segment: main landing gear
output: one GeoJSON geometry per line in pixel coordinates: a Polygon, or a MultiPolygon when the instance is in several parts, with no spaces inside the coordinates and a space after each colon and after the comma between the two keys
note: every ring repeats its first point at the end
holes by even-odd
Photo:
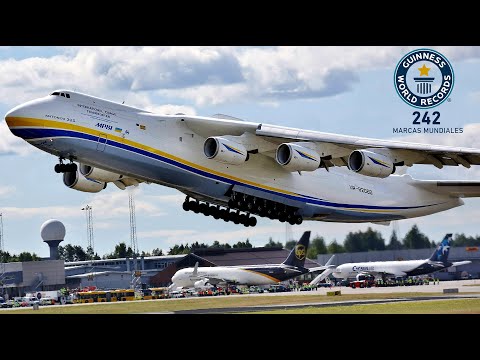
{"type": "Polygon", "coordinates": [[[183,204],[183,209],[186,211],[192,211],[196,213],[201,213],[207,216],[212,216],[216,219],[222,219],[226,222],[231,221],[237,224],[242,224],[246,227],[250,226],[253,227],[257,224],[257,219],[254,217],[250,217],[249,213],[245,214],[241,214],[239,210],[235,211],[230,211],[230,208],[224,209],[220,208],[220,206],[211,205],[205,202],[201,203],[197,201],[190,201],[188,195],[183,204]]]}
{"type": "Polygon", "coordinates": [[[237,224],[242,224],[247,227],[250,226],[255,226],[257,222],[256,218],[250,216],[251,212],[262,217],[267,217],[273,220],[276,219],[282,222],[287,222],[293,225],[297,224],[300,225],[303,221],[303,217],[298,212],[298,208],[296,208],[269,200],[258,198],[252,196],[234,192],[228,202],[228,208],[223,209],[219,206],[211,205],[207,202],[201,203],[198,201],[193,201],[187,196],[183,205],[184,211],[192,211],[196,213],[201,213],[207,216],[212,216],[216,219],[222,219],[227,222],[231,221],[237,224]],[[247,214],[240,214],[241,210],[247,214]]]}
{"type": "Polygon", "coordinates": [[[234,192],[231,197],[228,203],[229,207],[253,213],[263,217],[267,217],[273,220],[276,219],[282,222],[287,222],[293,225],[297,224],[300,225],[303,221],[303,217],[298,213],[298,209],[290,206],[269,200],[258,198],[248,195],[234,192]]]}
{"type": "Polygon", "coordinates": [[[70,159],[70,163],[66,164],[63,163],[64,158],[60,158],[59,161],[60,163],[55,165],[54,169],[56,173],[75,172],[77,171],[77,165],[71,160],[70,159]]]}

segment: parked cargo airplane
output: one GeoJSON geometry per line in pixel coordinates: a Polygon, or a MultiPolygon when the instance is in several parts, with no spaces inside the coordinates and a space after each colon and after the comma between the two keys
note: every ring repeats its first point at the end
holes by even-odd
{"type": "Polygon", "coordinates": [[[452,234],[446,234],[442,241],[435,250],[429,259],[419,260],[395,261],[382,261],[351,263],[346,263],[339,266],[332,273],[334,277],[343,279],[352,278],[359,274],[369,274],[376,277],[395,276],[414,276],[432,273],[452,266],[459,266],[471,263],[471,261],[447,262],[452,238],[452,234]]]}
{"type": "Polygon", "coordinates": [[[421,144],[346,136],[244,121],[223,115],[210,117],[190,116],[182,114],[162,115],[68,90],[57,90],[47,96],[19,105],[4,115],[11,132],[34,146],[59,158],[55,171],[63,174],[63,182],[67,187],[86,192],[99,192],[111,182],[121,189],[144,182],[159,184],[177,189],[185,194],[184,210],[254,227],[257,219],[250,214],[299,225],[304,220],[316,220],[337,222],[369,222],[387,224],[392,220],[424,216],[463,205],[463,197],[480,197],[480,181],[452,181],[416,180],[407,175],[393,175],[397,167],[418,164],[430,164],[440,169],[444,166],[480,165],[480,149],[421,144]]]}
{"type": "Polygon", "coordinates": [[[247,285],[268,285],[291,279],[306,273],[325,269],[329,266],[323,266],[306,269],[304,265],[308,248],[310,235],[311,231],[306,231],[291,251],[283,263],[279,264],[269,264],[234,266],[198,267],[198,261],[193,268],[186,268],[178,270],[172,277],[172,283],[168,288],[172,290],[182,288],[201,288],[208,285],[226,284],[247,285]]]}

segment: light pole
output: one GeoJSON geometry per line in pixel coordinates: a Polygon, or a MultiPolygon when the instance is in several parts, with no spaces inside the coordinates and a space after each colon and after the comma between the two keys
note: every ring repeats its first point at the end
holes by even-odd
{"type": "Polygon", "coordinates": [[[81,209],[82,210],[86,211],[87,229],[87,237],[88,241],[87,248],[87,253],[91,248],[92,255],[93,257],[94,253],[94,247],[93,228],[93,224],[92,207],[88,205],[81,209]]]}

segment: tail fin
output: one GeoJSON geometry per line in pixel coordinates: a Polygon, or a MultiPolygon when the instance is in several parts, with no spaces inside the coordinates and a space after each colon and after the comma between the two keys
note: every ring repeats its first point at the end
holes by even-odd
{"type": "Polygon", "coordinates": [[[311,231],[305,231],[301,238],[296,244],[286,259],[282,264],[292,266],[299,267],[304,267],[307,252],[310,239],[311,231]]]}
{"type": "Polygon", "coordinates": [[[447,262],[448,257],[450,248],[450,244],[452,239],[452,233],[447,233],[441,242],[431,256],[429,260],[434,261],[447,262]]]}
{"type": "Polygon", "coordinates": [[[332,262],[333,262],[334,257],[335,259],[335,254],[333,254],[330,258],[325,264],[324,266],[326,267],[330,267],[332,262]]]}
{"type": "Polygon", "coordinates": [[[197,276],[198,271],[198,267],[199,263],[198,260],[195,264],[194,268],[192,272],[192,276],[195,276],[193,277],[197,276]]]}

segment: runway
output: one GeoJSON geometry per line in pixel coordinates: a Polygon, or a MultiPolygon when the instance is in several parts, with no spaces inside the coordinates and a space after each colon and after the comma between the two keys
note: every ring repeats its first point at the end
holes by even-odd
{"type": "Polygon", "coordinates": [[[229,308],[216,308],[176,311],[175,314],[204,314],[227,313],[239,313],[285,309],[298,309],[306,307],[331,307],[359,305],[416,301],[452,300],[463,299],[480,299],[480,280],[462,280],[458,281],[448,281],[437,284],[410,286],[386,287],[358,288],[343,287],[335,286],[331,288],[319,288],[313,291],[299,291],[278,293],[260,294],[253,294],[245,296],[274,296],[297,295],[325,295],[329,291],[340,290],[342,294],[359,294],[414,293],[433,293],[432,296],[417,296],[413,297],[403,296],[397,298],[358,300],[318,302],[297,304],[271,305],[241,307],[229,308]],[[450,295],[433,295],[434,294],[442,293],[447,289],[456,289],[458,293],[450,295]]]}

